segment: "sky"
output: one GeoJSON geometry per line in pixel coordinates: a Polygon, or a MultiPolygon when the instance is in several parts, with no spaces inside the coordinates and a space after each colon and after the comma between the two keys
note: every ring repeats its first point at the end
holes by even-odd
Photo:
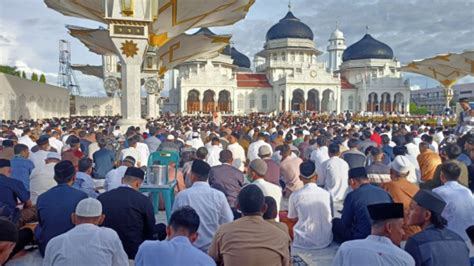
{"type": "MultiPolygon", "coordinates": [[[[426,58],[440,53],[459,52],[468,49],[474,49],[474,0],[308,0],[291,0],[291,9],[295,16],[311,28],[315,36],[314,40],[319,50],[326,52],[329,36],[338,24],[345,37],[347,47],[362,38],[368,25],[370,34],[377,39],[389,45],[393,50],[396,57],[403,65],[412,60],[426,58]]],[[[56,85],[59,67],[59,39],[65,39],[71,43],[72,57],[72,64],[101,64],[101,57],[91,52],[77,40],[68,34],[65,25],[74,25],[95,28],[102,25],[92,21],[65,16],[46,7],[42,0],[0,0],[0,64],[15,66],[27,72],[29,77],[31,72],[44,73],[49,83],[56,85]]],[[[213,32],[231,34],[234,46],[252,60],[255,53],[263,48],[266,32],[288,12],[288,0],[256,0],[245,19],[231,26],[214,28],[213,32]]],[[[105,94],[100,79],[76,72],[82,93],[89,96],[105,94]]],[[[404,74],[410,81],[413,89],[437,86],[437,81],[417,75],[404,74]]],[[[460,83],[474,82],[473,76],[460,80],[460,83]]],[[[318,60],[323,61],[327,58],[323,54],[318,60]]]]}

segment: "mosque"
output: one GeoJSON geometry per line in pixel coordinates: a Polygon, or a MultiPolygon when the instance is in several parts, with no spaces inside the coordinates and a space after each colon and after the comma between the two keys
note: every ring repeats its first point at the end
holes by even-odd
{"type": "MultiPolygon", "coordinates": [[[[337,28],[330,36],[327,48],[328,58],[327,62],[320,62],[323,51],[317,50],[312,30],[290,11],[267,31],[263,50],[255,54],[252,69],[250,59],[233,47],[227,46],[219,56],[210,60],[196,60],[179,65],[171,74],[171,86],[169,96],[164,102],[162,111],[188,114],[218,111],[228,114],[243,114],[253,112],[307,111],[328,112],[340,112],[348,110],[352,112],[408,112],[410,96],[410,87],[408,81],[403,79],[400,72],[400,64],[394,56],[393,50],[386,44],[377,40],[367,33],[362,39],[346,48],[344,33],[337,28]]],[[[208,29],[204,28],[194,34],[214,34],[208,29]]]]}

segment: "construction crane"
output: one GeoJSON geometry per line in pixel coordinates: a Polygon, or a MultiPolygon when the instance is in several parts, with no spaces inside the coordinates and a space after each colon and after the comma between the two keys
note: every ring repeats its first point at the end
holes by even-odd
{"type": "Polygon", "coordinates": [[[59,69],[57,85],[66,88],[71,96],[81,95],[80,87],[74,72],[71,66],[71,54],[70,43],[65,40],[59,40],[59,69]]]}

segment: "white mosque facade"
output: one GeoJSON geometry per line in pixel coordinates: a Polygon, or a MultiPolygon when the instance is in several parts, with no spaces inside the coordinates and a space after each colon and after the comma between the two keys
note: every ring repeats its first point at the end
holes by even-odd
{"type": "MultiPolygon", "coordinates": [[[[229,114],[242,114],[254,112],[308,111],[323,112],[340,112],[348,110],[352,112],[408,112],[410,96],[410,88],[408,82],[401,77],[400,64],[395,58],[391,48],[367,34],[359,41],[346,48],[344,34],[337,28],[330,36],[327,48],[328,62],[321,62],[322,51],[317,50],[312,30],[289,11],[286,16],[268,30],[263,50],[256,54],[253,61],[254,67],[252,71],[249,58],[229,45],[219,56],[211,60],[198,60],[181,64],[171,74],[171,87],[168,99],[163,103],[162,112],[174,112],[186,114],[205,113],[216,111],[229,114]]],[[[214,34],[206,28],[196,34],[214,34]]]]}

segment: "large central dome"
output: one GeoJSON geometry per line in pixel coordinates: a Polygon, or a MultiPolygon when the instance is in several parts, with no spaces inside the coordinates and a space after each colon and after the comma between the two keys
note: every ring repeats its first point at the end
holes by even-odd
{"type": "Polygon", "coordinates": [[[302,23],[299,19],[295,17],[291,11],[289,11],[284,18],[280,20],[277,24],[273,25],[268,31],[266,35],[266,41],[278,39],[293,38],[306,39],[313,40],[314,36],[312,31],[306,24],[302,23]]]}
{"type": "Polygon", "coordinates": [[[350,46],[343,52],[342,59],[344,61],[363,59],[372,59],[370,58],[379,59],[393,59],[394,57],[393,51],[388,45],[373,38],[370,34],[366,34],[362,39],[355,43],[350,46]]]}

